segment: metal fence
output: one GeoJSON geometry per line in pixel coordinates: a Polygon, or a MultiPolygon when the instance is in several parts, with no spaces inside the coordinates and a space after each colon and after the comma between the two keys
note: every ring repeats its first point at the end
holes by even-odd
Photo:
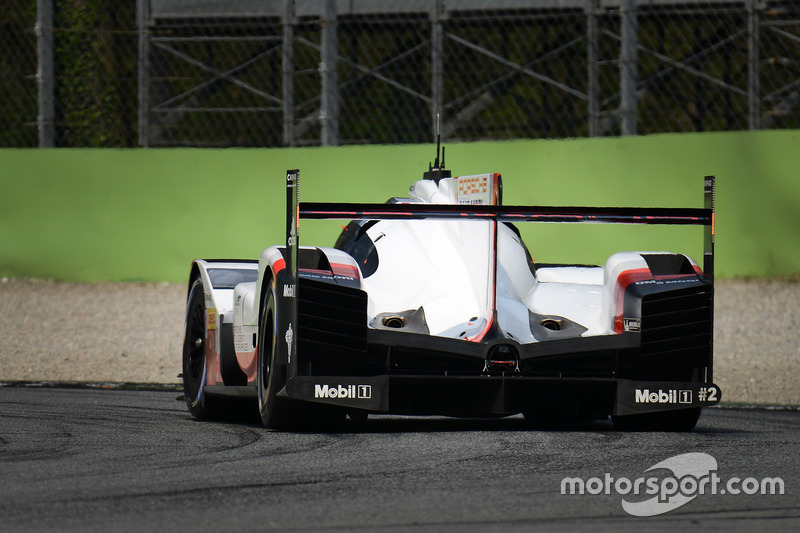
{"type": "Polygon", "coordinates": [[[718,0],[166,0],[5,0],[0,33],[0,146],[281,146],[429,142],[438,126],[445,140],[553,138],[800,127],[800,1],[718,0]]]}

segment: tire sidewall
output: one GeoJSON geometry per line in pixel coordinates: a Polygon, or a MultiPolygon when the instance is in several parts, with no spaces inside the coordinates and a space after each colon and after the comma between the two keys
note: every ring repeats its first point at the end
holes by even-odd
{"type": "Polygon", "coordinates": [[[207,358],[204,352],[202,356],[202,370],[198,376],[194,376],[190,364],[191,342],[194,342],[190,339],[192,324],[197,306],[202,309],[203,323],[203,352],[207,341],[207,326],[205,322],[206,311],[205,302],[205,294],[202,280],[196,278],[190,290],[187,300],[187,312],[184,337],[182,368],[184,396],[189,410],[193,415],[199,418],[207,418],[213,413],[207,408],[203,391],[206,382],[207,368],[207,358]]]}
{"type": "Polygon", "coordinates": [[[266,427],[274,427],[277,423],[276,394],[279,387],[278,374],[275,363],[275,350],[277,339],[276,331],[277,325],[276,302],[273,283],[271,278],[268,287],[265,292],[266,301],[261,311],[261,316],[259,322],[259,331],[257,363],[257,382],[259,409],[262,422],[266,427]]]}

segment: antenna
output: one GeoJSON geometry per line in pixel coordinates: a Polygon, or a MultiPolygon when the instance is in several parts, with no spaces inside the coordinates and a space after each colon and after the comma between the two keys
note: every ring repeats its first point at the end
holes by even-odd
{"type": "Polygon", "coordinates": [[[436,119],[436,157],[432,166],[429,162],[429,167],[428,171],[424,173],[423,178],[433,180],[437,185],[442,178],[451,178],[451,172],[445,169],[444,155],[445,151],[444,147],[441,147],[440,124],[440,116],[437,112],[436,119]],[[441,164],[440,161],[440,153],[441,155],[441,164]]]}

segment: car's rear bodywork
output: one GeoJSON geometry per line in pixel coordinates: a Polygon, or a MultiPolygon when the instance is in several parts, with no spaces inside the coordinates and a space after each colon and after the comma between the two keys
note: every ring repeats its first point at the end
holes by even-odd
{"type": "Polygon", "coordinates": [[[524,413],[533,420],[612,417],[621,426],[648,421],[669,430],[692,428],[702,407],[718,403],[721,392],[713,382],[713,177],[705,178],[705,208],[699,209],[570,208],[501,206],[502,186],[498,173],[452,178],[437,169],[411,187],[409,198],[394,198],[384,204],[300,204],[297,195],[298,171],[287,172],[287,243],[265,249],[258,261],[198,261],[193,262],[184,354],[184,379],[190,373],[187,400],[198,416],[206,402],[218,397],[258,396],[264,423],[276,426],[317,411],[333,416],[342,412],[492,416],[524,413]],[[528,221],[705,225],[704,269],[686,255],[663,252],[620,252],[610,257],[603,266],[535,265],[514,224],[528,221]],[[350,220],[333,248],[298,246],[298,230],[300,218],[334,218],[350,220]],[[192,288],[203,292],[204,332],[196,322],[191,334],[192,288]]]}

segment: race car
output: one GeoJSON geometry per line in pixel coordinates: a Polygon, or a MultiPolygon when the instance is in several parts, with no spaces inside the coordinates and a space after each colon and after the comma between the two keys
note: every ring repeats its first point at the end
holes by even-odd
{"type": "Polygon", "coordinates": [[[364,420],[368,414],[437,415],[471,417],[523,415],[535,425],[558,423],[563,420],[611,420],[616,428],[685,431],[695,427],[702,408],[720,402],[721,389],[713,383],[713,319],[714,177],[704,177],[704,208],[618,208],[503,206],[500,173],[454,176],[437,160],[410,188],[408,195],[376,204],[310,203],[298,201],[299,170],[286,172],[286,242],[266,248],[257,260],[194,260],[188,287],[182,378],[186,402],[193,416],[203,419],[228,415],[247,398],[265,426],[272,428],[328,427],[346,419],[364,420]],[[616,252],[601,266],[534,263],[516,225],[530,222],[704,225],[704,268],[685,254],[658,252],[616,252]],[[300,246],[298,229],[301,218],[349,220],[333,247],[300,246]]]}

